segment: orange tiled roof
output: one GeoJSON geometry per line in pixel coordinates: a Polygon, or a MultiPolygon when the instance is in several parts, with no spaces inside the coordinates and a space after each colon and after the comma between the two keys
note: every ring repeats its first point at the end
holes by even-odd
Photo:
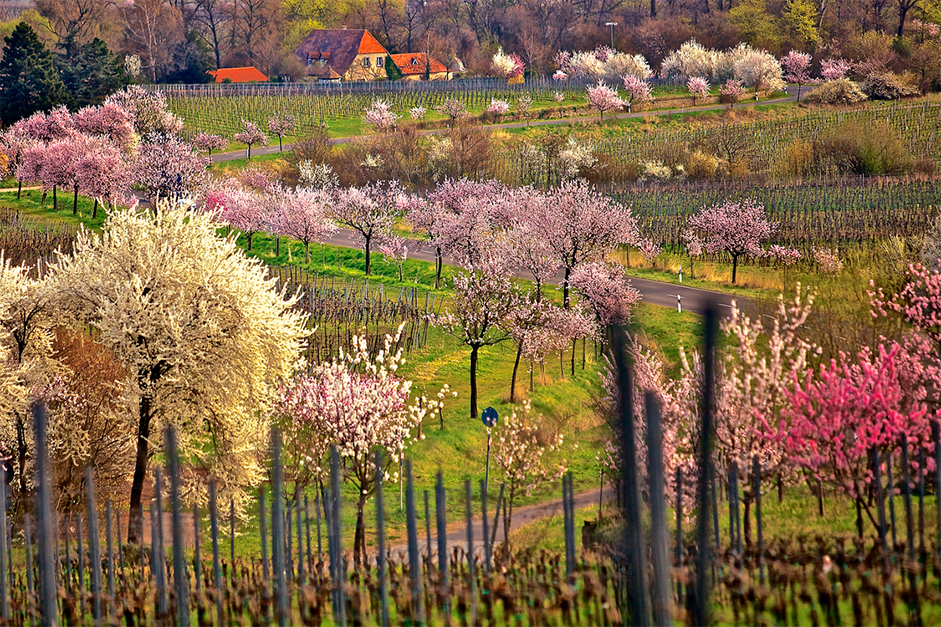
{"type": "Polygon", "coordinates": [[[406,53],[402,54],[395,54],[389,55],[403,75],[417,75],[426,73],[426,63],[428,74],[446,72],[447,68],[441,63],[423,53],[406,53]]]}
{"type": "Polygon", "coordinates": [[[358,54],[388,54],[386,50],[370,32],[364,30],[358,51],[358,54]]]}
{"type": "Polygon", "coordinates": [[[215,82],[220,83],[224,82],[226,79],[230,79],[233,83],[252,82],[267,82],[268,78],[253,66],[248,67],[230,68],[223,68],[208,72],[215,78],[215,82]]]}

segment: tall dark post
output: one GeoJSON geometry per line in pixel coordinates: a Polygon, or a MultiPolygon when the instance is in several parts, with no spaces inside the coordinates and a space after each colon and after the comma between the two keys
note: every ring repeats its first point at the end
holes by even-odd
{"type": "Polygon", "coordinates": [[[213,564],[213,584],[215,589],[216,603],[217,624],[223,625],[223,609],[222,598],[223,592],[221,566],[220,561],[218,516],[217,503],[217,491],[215,481],[210,481],[209,486],[209,505],[213,564]]]}
{"type": "Polygon", "coordinates": [[[424,490],[424,497],[425,520],[426,540],[426,559],[430,565],[433,556],[432,550],[430,513],[429,494],[428,490],[424,490]]]}
{"type": "Polygon", "coordinates": [[[465,480],[466,507],[466,520],[467,540],[468,578],[470,594],[470,625],[477,625],[476,598],[476,585],[474,555],[474,549],[472,493],[470,480],[465,480]]]}
{"type": "Polygon", "coordinates": [[[443,482],[443,474],[439,470],[437,474],[436,487],[436,511],[439,579],[440,589],[439,594],[442,601],[442,611],[445,617],[450,616],[449,597],[448,557],[447,544],[446,494],[443,482]]]}
{"type": "Polygon", "coordinates": [[[409,570],[411,578],[412,608],[412,615],[416,624],[420,625],[424,623],[423,614],[422,574],[419,556],[415,512],[415,504],[411,460],[406,460],[406,506],[409,564],[409,570]]]}
{"type": "Polygon", "coordinates": [[[271,434],[272,462],[272,488],[273,492],[272,513],[272,562],[275,585],[277,622],[282,627],[287,627],[290,619],[289,615],[288,596],[285,567],[284,507],[282,466],[281,461],[281,435],[279,430],[273,429],[271,434]]]}
{"type": "Polygon", "coordinates": [[[192,514],[194,534],[194,553],[193,557],[194,565],[194,576],[195,588],[197,592],[201,591],[202,587],[201,543],[200,516],[198,505],[194,505],[192,514]]]}
{"type": "Polygon", "coordinates": [[[382,454],[381,450],[377,450],[375,460],[376,507],[377,525],[377,558],[378,584],[380,589],[381,627],[389,627],[390,623],[388,600],[386,561],[385,530],[384,519],[383,485],[382,454]]]}
{"type": "Polygon", "coordinates": [[[484,572],[489,576],[491,565],[491,549],[488,530],[487,499],[487,489],[486,482],[481,479],[481,501],[482,523],[482,538],[484,546],[484,572]]]}
{"type": "MultiPolygon", "coordinates": [[[[37,403],[33,408],[34,433],[35,439],[36,501],[39,530],[39,545],[40,608],[43,625],[58,625],[57,591],[55,579],[52,532],[51,489],[48,472],[48,460],[46,436],[46,409],[44,403],[37,403]]],[[[0,503],[0,508],[5,509],[6,503],[5,498],[0,503]]]]}
{"type": "MultiPolygon", "coordinates": [[[[682,498],[683,490],[683,475],[682,468],[678,467],[676,471],[675,490],[676,539],[675,540],[675,568],[682,569],[683,545],[682,523],[683,517],[683,502],[682,498]]],[[[683,583],[678,581],[676,585],[677,587],[677,599],[680,606],[684,604],[683,583]]]]}
{"type": "Polygon", "coordinates": [[[651,391],[645,393],[645,403],[647,426],[648,474],[653,572],[653,591],[652,604],[654,625],[661,627],[672,625],[672,597],[670,589],[670,573],[668,557],[666,512],[665,507],[665,488],[660,410],[659,402],[651,391]]]}
{"type": "Polygon", "coordinates": [[[624,328],[612,327],[611,334],[614,339],[614,350],[618,374],[618,385],[621,397],[619,421],[623,494],[624,544],[626,552],[626,573],[628,624],[637,625],[650,625],[648,590],[646,580],[646,550],[642,533],[641,503],[639,488],[636,449],[632,386],[630,367],[628,363],[627,342],[624,328]]]}
{"type": "Polygon", "coordinates": [[[694,600],[692,621],[698,625],[708,625],[710,621],[709,601],[710,591],[707,570],[712,558],[709,534],[710,487],[713,479],[712,461],[713,415],[715,380],[715,343],[717,323],[717,314],[711,305],[706,311],[704,317],[704,332],[703,365],[704,380],[702,392],[702,416],[699,458],[700,474],[698,485],[697,550],[696,594],[694,600]]]}
{"type": "Polygon", "coordinates": [[[86,494],[86,504],[88,515],[88,526],[91,566],[93,609],[93,614],[96,624],[100,625],[102,620],[102,611],[101,604],[102,588],[100,540],[97,513],[93,472],[92,468],[88,465],[85,472],[86,494]]]}
{"type": "Polygon", "coordinates": [[[183,544],[183,524],[180,500],[180,470],[175,429],[169,428],[166,433],[167,452],[169,465],[171,497],[173,550],[173,570],[176,606],[176,621],[182,625],[189,625],[189,596],[183,544]]]}
{"type": "Polygon", "coordinates": [[[759,574],[759,584],[764,585],[764,573],[763,552],[764,552],[761,503],[761,463],[758,455],[753,455],[753,472],[755,503],[757,532],[758,550],[759,574]]]}
{"type": "Polygon", "coordinates": [[[334,539],[337,562],[334,572],[336,577],[335,582],[335,590],[337,603],[335,621],[340,627],[346,627],[346,610],[345,589],[346,575],[342,545],[341,530],[341,499],[339,453],[335,445],[331,449],[331,474],[332,496],[333,500],[331,506],[331,529],[334,539]]]}

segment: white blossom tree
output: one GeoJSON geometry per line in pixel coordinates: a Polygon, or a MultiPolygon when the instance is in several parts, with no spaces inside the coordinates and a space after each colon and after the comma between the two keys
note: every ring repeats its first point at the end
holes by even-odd
{"type": "MultiPolygon", "coordinates": [[[[100,344],[112,351],[127,373],[126,387],[133,409],[125,418],[136,439],[136,458],[130,496],[129,543],[141,541],[142,525],[139,508],[149,459],[162,447],[162,434],[169,425],[177,430],[181,453],[195,462],[201,479],[213,479],[241,505],[246,497],[240,488],[260,480],[267,437],[266,410],[272,405],[279,381],[290,374],[306,333],[304,316],[291,310],[296,300],[278,291],[259,261],[248,259],[237,247],[233,237],[223,238],[216,232],[220,227],[208,213],[176,208],[162,200],[152,212],[129,208],[112,213],[100,234],[80,232],[72,256],[61,254],[50,268],[50,288],[64,319],[96,329],[100,344]]],[[[205,493],[195,470],[187,479],[188,495],[201,501],[205,493]]]]}

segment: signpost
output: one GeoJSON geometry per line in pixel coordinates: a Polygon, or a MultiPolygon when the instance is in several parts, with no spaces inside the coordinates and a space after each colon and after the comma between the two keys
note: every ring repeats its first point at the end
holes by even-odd
{"type": "Polygon", "coordinates": [[[497,411],[492,407],[487,407],[482,413],[482,421],[485,427],[487,427],[487,456],[485,482],[485,486],[489,488],[489,474],[490,456],[492,440],[491,428],[497,425],[498,419],[497,411]]]}

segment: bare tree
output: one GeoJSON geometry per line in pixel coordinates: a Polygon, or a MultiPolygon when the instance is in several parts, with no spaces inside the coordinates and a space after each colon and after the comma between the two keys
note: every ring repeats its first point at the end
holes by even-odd
{"type": "Polygon", "coordinates": [[[249,62],[254,64],[256,55],[266,40],[273,39],[279,25],[280,11],[280,2],[276,0],[235,0],[232,21],[232,38],[242,49],[249,62]]]}
{"type": "Polygon", "coordinates": [[[158,69],[166,68],[172,60],[172,51],[175,45],[181,41],[183,36],[182,25],[182,17],[178,9],[170,6],[162,0],[137,0],[132,4],[123,6],[120,10],[126,39],[132,50],[138,54],[141,60],[142,67],[153,81],[157,81],[158,69]]]}
{"type": "Polygon", "coordinates": [[[232,16],[230,12],[231,2],[224,0],[195,0],[195,22],[200,26],[200,30],[204,38],[212,49],[217,69],[222,67],[222,47],[225,36],[225,29],[232,16]]]}
{"type": "Polygon", "coordinates": [[[35,0],[34,4],[39,13],[48,20],[48,27],[51,31],[60,41],[69,40],[74,40],[80,43],[91,39],[99,30],[109,9],[110,3],[105,0],[35,0]]]}

